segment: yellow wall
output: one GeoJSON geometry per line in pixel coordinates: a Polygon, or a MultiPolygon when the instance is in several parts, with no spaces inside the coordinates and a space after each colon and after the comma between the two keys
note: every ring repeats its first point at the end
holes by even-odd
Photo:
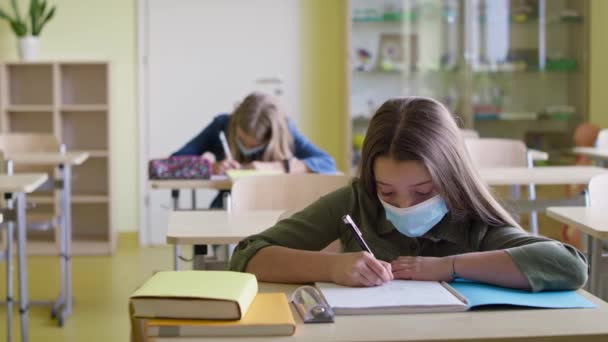
{"type": "Polygon", "coordinates": [[[347,48],[345,42],[347,37],[346,16],[347,0],[302,0],[302,15],[301,19],[303,40],[302,73],[302,112],[301,120],[302,130],[309,138],[331,154],[335,158],[339,169],[348,173],[347,147],[351,145],[347,142],[348,133],[346,129],[345,122],[349,116],[347,112],[349,98],[348,93],[346,64],[347,48]]]}
{"type": "Polygon", "coordinates": [[[596,124],[603,128],[608,128],[608,33],[608,21],[606,17],[608,13],[608,1],[602,0],[591,0],[590,21],[590,80],[589,105],[590,110],[589,117],[591,122],[596,124]]]}
{"type": "MultiPolygon", "coordinates": [[[[136,77],[136,0],[62,0],[53,2],[58,4],[56,16],[41,33],[41,60],[107,60],[112,62],[113,71],[112,94],[113,108],[111,129],[112,135],[111,147],[114,155],[112,168],[114,201],[113,203],[115,227],[120,230],[136,230],[138,217],[137,206],[138,193],[137,180],[137,156],[138,136],[136,104],[137,100],[136,77]]],[[[0,21],[0,60],[17,60],[16,39],[4,21],[0,21]]],[[[23,13],[30,1],[21,1],[23,13]]],[[[1,1],[0,5],[6,7],[9,1],[1,1]]]]}

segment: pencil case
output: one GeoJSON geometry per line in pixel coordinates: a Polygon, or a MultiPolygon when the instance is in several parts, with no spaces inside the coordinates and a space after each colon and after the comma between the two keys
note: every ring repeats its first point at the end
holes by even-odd
{"type": "Polygon", "coordinates": [[[155,159],[149,161],[148,170],[150,179],[209,179],[211,176],[211,164],[209,160],[200,156],[174,156],[164,159],[155,159]]]}

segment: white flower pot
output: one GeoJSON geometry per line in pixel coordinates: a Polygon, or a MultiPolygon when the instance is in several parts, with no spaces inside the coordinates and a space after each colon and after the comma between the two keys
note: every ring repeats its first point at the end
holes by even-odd
{"type": "Polygon", "coordinates": [[[32,61],[38,59],[39,45],[39,38],[34,36],[26,36],[18,39],[18,48],[19,56],[22,61],[32,61]]]}

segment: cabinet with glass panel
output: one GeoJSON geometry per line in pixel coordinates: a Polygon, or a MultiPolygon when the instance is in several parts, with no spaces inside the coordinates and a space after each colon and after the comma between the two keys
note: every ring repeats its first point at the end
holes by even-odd
{"type": "Polygon", "coordinates": [[[415,95],[432,97],[441,101],[458,117],[462,127],[477,129],[481,137],[496,137],[521,139],[530,147],[556,152],[570,145],[572,133],[577,124],[587,117],[586,87],[587,27],[585,20],[589,0],[349,0],[350,127],[352,134],[352,165],[354,170],[358,162],[360,148],[369,119],[380,104],[390,97],[415,95]]]}

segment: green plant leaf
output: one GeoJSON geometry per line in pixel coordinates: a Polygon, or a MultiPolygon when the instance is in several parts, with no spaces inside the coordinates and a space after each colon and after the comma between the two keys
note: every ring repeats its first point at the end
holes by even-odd
{"type": "Polygon", "coordinates": [[[0,9],[0,18],[4,19],[10,22],[11,20],[12,22],[12,18],[8,16],[8,15],[4,10],[0,9]]]}
{"type": "Polygon", "coordinates": [[[11,0],[11,4],[15,15],[15,22],[20,22],[22,23],[20,14],[18,5],[17,0],[11,0]]]}
{"type": "Polygon", "coordinates": [[[29,15],[31,23],[31,27],[32,35],[37,35],[38,29],[39,18],[38,11],[39,11],[38,6],[38,1],[36,0],[31,0],[30,3],[29,11],[29,15]]]}
{"type": "Polygon", "coordinates": [[[27,26],[21,21],[12,21],[11,23],[11,27],[13,31],[17,37],[22,37],[26,35],[27,33],[27,26]]]}
{"type": "Polygon", "coordinates": [[[36,34],[36,36],[39,35],[42,30],[49,20],[52,19],[56,11],[56,7],[54,5],[53,8],[51,8],[49,12],[44,19],[40,22],[39,27],[38,34],[36,34]]]}

